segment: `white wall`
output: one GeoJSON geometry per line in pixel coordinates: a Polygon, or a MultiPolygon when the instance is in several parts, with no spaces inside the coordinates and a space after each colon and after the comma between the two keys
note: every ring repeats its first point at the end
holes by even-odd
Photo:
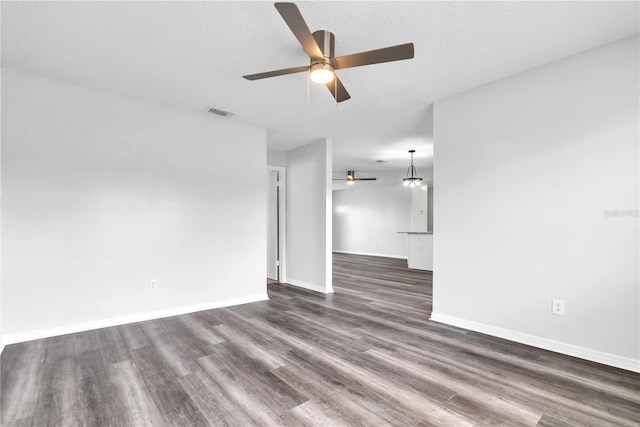
{"type": "Polygon", "coordinates": [[[640,370],[639,241],[638,220],[639,178],[638,37],[599,48],[453,96],[435,104],[435,201],[434,319],[628,369],[640,370]],[[551,315],[551,298],[565,299],[566,316],[551,315]],[[606,211],[631,211],[636,216],[608,217],[606,211]]]}
{"type": "Polygon", "coordinates": [[[332,281],[332,257],[331,253],[332,243],[331,188],[332,142],[329,138],[286,152],[286,281],[291,284],[313,290],[328,293],[333,292],[332,281]]]}
{"type": "Polygon", "coordinates": [[[333,192],[333,250],[339,252],[401,258],[407,258],[408,243],[406,234],[398,234],[398,231],[410,231],[411,221],[412,191],[399,183],[393,186],[367,187],[359,187],[357,182],[352,188],[333,192]]]}
{"type": "MultiPolygon", "coordinates": [[[[1,162],[2,156],[1,142],[2,138],[0,136],[0,357],[4,348],[3,334],[2,319],[2,265],[1,258],[2,260],[1,250],[2,244],[1,246],[2,238],[1,234],[2,212],[2,160],[1,162]]],[[[2,73],[0,73],[0,100],[1,98],[2,90],[2,86],[1,82],[2,73]]],[[[2,104],[0,101],[0,118],[2,115],[2,110],[1,106],[2,104]]],[[[2,419],[2,409],[0,404],[0,419],[2,419]]],[[[0,379],[0,390],[2,390],[1,381],[0,379]]],[[[0,363],[0,372],[1,370],[1,361],[0,363]]],[[[1,398],[1,392],[0,395],[1,398]]]]}
{"type": "Polygon", "coordinates": [[[116,322],[266,298],[266,199],[264,185],[256,185],[264,180],[266,157],[266,131],[204,114],[190,113],[3,68],[2,73],[2,181],[3,187],[2,226],[3,333],[13,341],[116,322]],[[149,291],[150,278],[157,280],[158,290],[149,291]],[[241,158],[243,174],[236,173],[241,158]]]}
{"type": "Polygon", "coordinates": [[[272,149],[267,149],[267,164],[272,166],[276,166],[285,167],[286,165],[286,152],[272,149]]]}
{"type": "Polygon", "coordinates": [[[428,222],[428,195],[429,189],[427,185],[420,185],[422,186],[410,188],[412,194],[411,217],[411,231],[415,231],[424,232],[429,231],[428,222]]]}
{"type": "Polygon", "coordinates": [[[433,194],[433,186],[429,186],[428,188],[427,203],[427,231],[432,232],[433,232],[433,199],[434,201],[433,194]]]}

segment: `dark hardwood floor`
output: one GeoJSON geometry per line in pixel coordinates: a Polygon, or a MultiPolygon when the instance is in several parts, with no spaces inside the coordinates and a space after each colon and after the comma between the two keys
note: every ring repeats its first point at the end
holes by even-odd
{"type": "Polygon", "coordinates": [[[640,421],[640,375],[428,321],[431,308],[431,273],[407,269],[403,260],[334,254],[334,294],[326,296],[285,285],[269,285],[270,301],[208,311],[6,346],[2,356],[2,423],[6,426],[73,426],[78,425],[129,426],[147,425],[202,426],[206,425],[369,426],[399,425],[404,426],[638,426],[640,421]]]}

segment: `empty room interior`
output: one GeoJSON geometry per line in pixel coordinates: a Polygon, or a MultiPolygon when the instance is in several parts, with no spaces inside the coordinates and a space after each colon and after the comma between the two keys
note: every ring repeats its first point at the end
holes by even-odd
{"type": "Polygon", "coordinates": [[[1,0],[0,425],[8,426],[640,426],[640,1],[389,1],[211,2],[171,1],[7,1],[1,0]]]}

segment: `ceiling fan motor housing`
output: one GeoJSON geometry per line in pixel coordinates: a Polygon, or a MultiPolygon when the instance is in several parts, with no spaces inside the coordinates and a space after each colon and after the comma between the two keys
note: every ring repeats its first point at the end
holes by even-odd
{"type": "MultiPolygon", "coordinates": [[[[335,38],[334,34],[328,31],[323,30],[319,30],[315,32],[314,31],[313,36],[318,46],[322,52],[324,56],[324,64],[330,64],[332,68],[336,65],[332,62],[335,56],[335,38]]],[[[311,59],[311,66],[320,62],[313,59],[311,59]]]]}

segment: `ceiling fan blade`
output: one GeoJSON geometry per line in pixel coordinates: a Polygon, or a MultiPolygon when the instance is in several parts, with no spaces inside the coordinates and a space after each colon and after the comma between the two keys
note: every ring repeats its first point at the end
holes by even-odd
{"type": "Polygon", "coordinates": [[[347,100],[351,98],[349,94],[342,83],[334,72],[334,78],[335,79],[325,84],[336,100],[336,102],[342,102],[347,100]],[[335,95],[337,91],[337,96],[335,95]]]}
{"type": "Polygon", "coordinates": [[[244,76],[242,77],[248,80],[255,80],[273,77],[295,73],[308,71],[310,67],[308,66],[298,66],[300,67],[295,67],[284,69],[277,70],[249,75],[244,76]]]}
{"type": "Polygon", "coordinates": [[[354,180],[359,181],[370,181],[377,180],[377,178],[354,178],[354,180]]]}
{"type": "Polygon", "coordinates": [[[324,56],[322,52],[297,7],[294,3],[275,3],[276,8],[295,36],[308,56],[315,61],[324,61],[324,56]]]}
{"type": "Polygon", "coordinates": [[[409,43],[400,45],[374,50],[347,55],[335,58],[335,69],[341,69],[374,64],[395,61],[399,60],[410,59],[414,57],[414,47],[413,43],[409,43]]]}

